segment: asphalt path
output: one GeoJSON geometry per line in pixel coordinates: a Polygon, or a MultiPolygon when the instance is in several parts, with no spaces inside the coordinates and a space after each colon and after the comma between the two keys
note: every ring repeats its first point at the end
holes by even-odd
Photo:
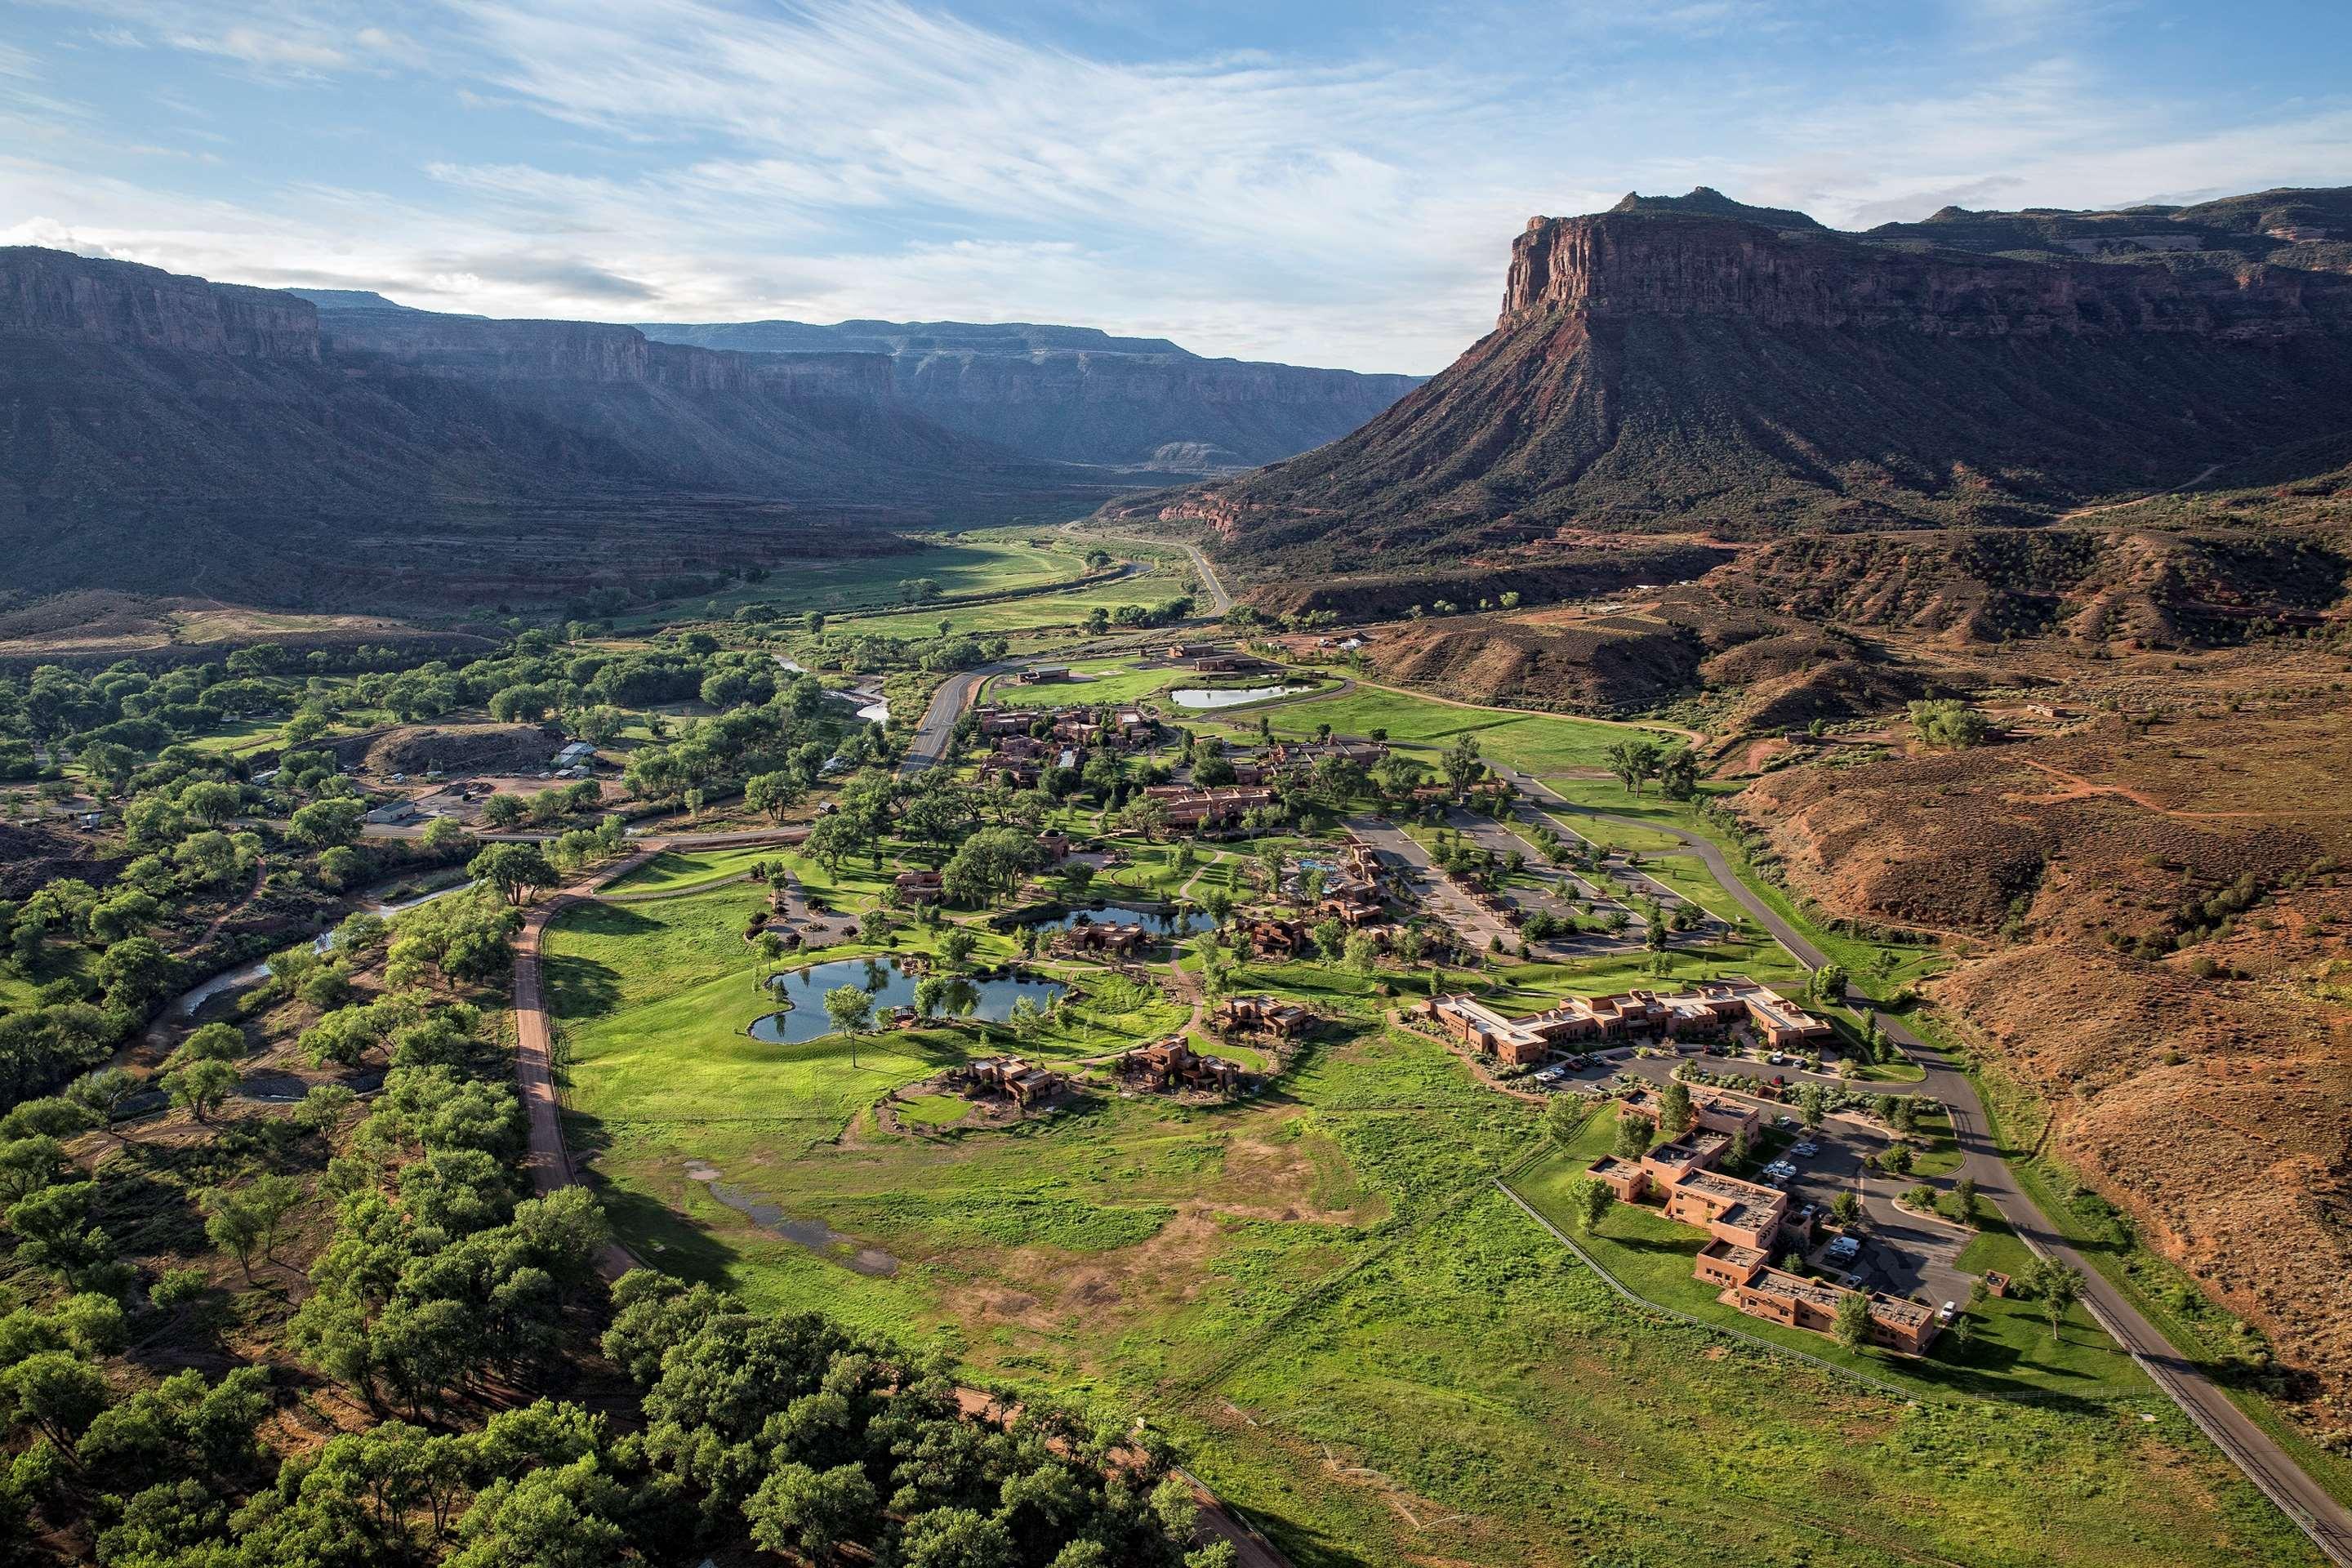
{"type": "MultiPolygon", "coordinates": [[[[1879,1026],[1926,1074],[1916,1089],[1945,1104],[1961,1156],[1961,1169],[2032,1250],[2074,1268],[2083,1278],[2083,1300],[2094,1318],[2190,1418],[2339,1568],[2352,1568],[2352,1515],[2230,1398],[2206,1370],[2177,1351],[2011,1180],[2010,1165],[1992,1144],[1988,1118],[1973,1081],[1940,1047],[1912,1032],[1850,987],[1847,1001],[1876,1017],[1879,1026]]],[[[1665,833],[1700,859],[1725,891],[1808,969],[1822,968],[1828,958],[1737,876],[1720,847],[1701,835],[1569,802],[1533,776],[1503,768],[1497,771],[1550,811],[1665,833]]]]}

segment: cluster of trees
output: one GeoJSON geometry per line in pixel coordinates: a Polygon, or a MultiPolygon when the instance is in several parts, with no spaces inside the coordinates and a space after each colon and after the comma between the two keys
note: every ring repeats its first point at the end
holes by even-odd
{"type": "Polygon", "coordinates": [[[1645,783],[1654,779],[1666,797],[1678,801],[1690,800],[1697,792],[1698,759],[1688,744],[1670,747],[1642,738],[1612,743],[1604,754],[1609,771],[1637,797],[1645,783]]]}
{"type": "Polygon", "coordinates": [[[1964,749],[1980,744],[1990,736],[1990,724],[1983,714],[1954,698],[1910,701],[1907,711],[1916,736],[1927,745],[1952,749],[1964,749]]]}
{"type": "MultiPolygon", "coordinates": [[[[855,723],[814,677],[803,676],[788,681],[762,704],[740,706],[708,721],[686,721],[675,741],[638,747],[630,756],[624,774],[631,790],[643,798],[661,800],[744,785],[752,778],[774,774],[770,790],[788,792],[794,800],[816,782],[846,731],[851,740],[837,754],[853,765],[877,757],[875,729],[855,723]]],[[[769,810],[791,803],[772,792],[769,810]]]]}
{"type": "Polygon", "coordinates": [[[1140,629],[1174,624],[1189,617],[1194,606],[1194,598],[1190,594],[1176,596],[1151,605],[1129,604],[1108,608],[1097,605],[1089,612],[1086,625],[1087,631],[1093,636],[1105,635],[1114,626],[1125,629],[1140,629]]]}
{"type": "MultiPolygon", "coordinates": [[[[764,1550],[824,1563],[855,1557],[912,1568],[1215,1568],[1233,1560],[1224,1546],[1187,1554],[1197,1507],[1156,1439],[1097,1427],[1035,1403],[1004,1424],[968,1417],[943,1366],[909,1358],[818,1318],[753,1314],[726,1294],[639,1269],[619,1281],[604,1350],[642,1388],[646,1432],[612,1468],[642,1473],[637,1497],[667,1502],[672,1538],[703,1551],[744,1534],[764,1550]]],[[[617,1484],[603,1494],[625,1513],[630,1491],[617,1484]]]]}

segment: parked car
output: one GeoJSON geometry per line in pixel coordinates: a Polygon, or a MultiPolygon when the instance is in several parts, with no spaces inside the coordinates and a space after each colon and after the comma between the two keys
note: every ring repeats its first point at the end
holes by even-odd
{"type": "Polygon", "coordinates": [[[1791,1156],[1801,1158],[1811,1158],[1819,1152],[1818,1145],[1810,1139],[1794,1144],[1789,1152],[1791,1156]]]}
{"type": "Polygon", "coordinates": [[[1850,1236],[1842,1236],[1831,1242],[1823,1255],[1832,1262],[1842,1264],[1849,1262],[1858,1257],[1861,1245],[1859,1239],[1850,1236]]]}
{"type": "Polygon", "coordinates": [[[1958,1310],[1957,1303],[1948,1300],[1942,1305],[1938,1314],[1939,1322],[1948,1324],[1956,1315],[1958,1310]]]}

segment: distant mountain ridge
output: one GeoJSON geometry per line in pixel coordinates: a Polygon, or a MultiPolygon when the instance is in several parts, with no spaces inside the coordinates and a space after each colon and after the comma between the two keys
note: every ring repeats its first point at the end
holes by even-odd
{"type": "Polygon", "coordinates": [[[754,356],[652,342],[630,327],[562,321],[500,321],[379,306],[321,310],[312,299],[21,247],[0,253],[0,540],[14,588],[201,592],[271,603],[415,603],[544,598],[593,581],[818,553],[895,548],[888,528],[951,525],[1082,509],[1115,488],[1098,474],[1031,459],[942,427],[889,396],[887,363],[873,355],[754,356]]]}
{"type": "Polygon", "coordinates": [[[1189,470],[1245,468],[1290,457],[1349,433],[1420,384],[1423,378],[1202,357],[1162,338],[1116,337],[1091,328],[1012,323],[845,321],[830,326],[771,320],[730,324],[645,324],[639,329],[655,340],[777,355],[847,351],[887,355],[898,395],[907,405],[949,427],[1035,458],[1106,466],[1189,470]]]}
{"type": "Polygon", "coordinates": [[[1680,199],[1630,196],[1609,214],[1532,220],[1515,242],[1498,324],[1449,368],[1359,431],[1321,449],[1234,479],[1110,504],[1115,512],[1211,525],[1226,557],[1295,579],[1300,570],[1492,570],[1633,531],[1763,539],[1806,531],[2038,523],[2090,497],[2181,483],[2204,467],[2352,428],[2352,189],[2270,192],[2189,207],[2106,213],[1942,213],[1927,222],[1845,235],[1784,210],[1748,207],[1704,188],[1680,199]]]}

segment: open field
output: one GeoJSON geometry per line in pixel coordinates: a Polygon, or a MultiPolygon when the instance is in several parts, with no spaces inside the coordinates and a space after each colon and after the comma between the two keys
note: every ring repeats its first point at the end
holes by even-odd
{"type": "Polygon", "coordinates": [[[1113,612],[1125,605],[1150,605],[1181,594],[1190,575],[1171,567],[1097,581],[1061,592],[998,599],[980,604],[937,603],[908,610],[862,616],[840,623],[835,629],[912,639],[936,636],[940,620],[948,620],[953,632],[978,634],[1014,633],[1050,627],[1075,629],[1083,626],[1093,609],[1113,612]]]}
{"type": "Polygon", "coordinates": [[[1015,527],[974,531],[952,536],[907,535],[924,547],[897,554],[793,562],[763,581],[740,584],[722,593],[633,612],[615,620],[618,627],[656,626],[693,615],[724,618],[746,604],[766,605],[786,614],[875,609],[901,602],[900,584],[927,577],[936,584],[942,600],[1028,590],[1076,579],[1085,570],[1086,548],[1045,529],[1015,527]]]}

